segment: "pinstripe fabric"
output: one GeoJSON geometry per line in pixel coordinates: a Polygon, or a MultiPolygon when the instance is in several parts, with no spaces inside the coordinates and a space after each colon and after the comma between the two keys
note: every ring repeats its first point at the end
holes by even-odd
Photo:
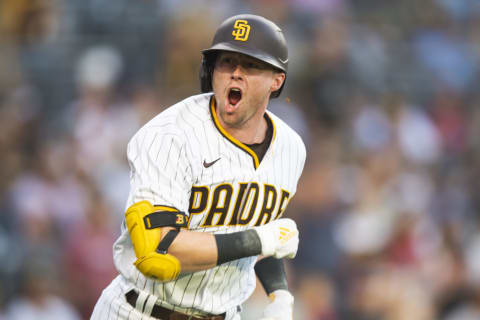
{"type": "MultiPolygon", "coordinates": [[[[275,127],[275,135],[263,159],[257,167],[251,153],[232,139],[215,123],[212,113],[214,106],[210,93],[191,97],[169,108],[154,118],[138,131],[128,144],[127,154],[131,172],[130,180],[131,188],[126,207],[142,200],[147,200],[154,204],[174,207],[190,215],[189,229],[200,232],[225,233],[240,231],[253,226],[257,222],[263,205],[274,210],[265,220],[273,219],[289,202],[280,203],[282,192],[292,197],[296,191],[297,183],[303,169],[305,158],[305,147],[299,136],[275,115],[267,112],[275,127]],[[207,203],[203,212],[189,214],[190,196],[194,187],[206,187],[208,191],[207,203]],[[271,197],[266,199],[265,185],[273,186],[276,197],[275,204],[271,197]],[[239,210],[237,221],[232,218],[236,202],[243,204],[243,210],[239,210]],[[208,168],[203,164],[216,160],[220,159],[208,168]],[[215,204],[213,200],[215,192],[217,196],[215,204]],[[211,225],[206,217],[210,214],[211,225]],[[240,193],[242,183],[244,194],[240,193]],[[243,220],[243,224],[234,223],[243,220]]],[[[136,259],[128,233],[123,223],[121,235],[114,245],[114,261],[124,283],[116,286],[125,290],[134,287],[157,297],[159,305],[190,314],[212,313],[218,314],[231,310],[240,305],[251,295],[255,286],[254,265],[257,257],[250,257],[226,263],[208,270],[182,275],[174,281],[163,283],[145,277],[132,265],[136,259]]],[[[120,299],[114,295],[118,292],[112,289],[108,296],[111,302],[109,309],[119,313],[121,319],[137,319],[129,306],[118,306],[120,299]]],[[[110,316],[104,318],[103,310],[98,319],[115,319],[110,316]]],[[[98,307],[104,310],[107,305],[98,307]]]]}
{"type": "Polygon", "coordinates": [[[125,281],[123,281],[120,276],[113,280],[111,284],[104,290],[93,311],[91,318],[91,320],[103,320],[126,319],[137,320],[141,319],[148,320],[156,320],[141,313],[126,302],[124,294],[125,292],[125,281]]]}

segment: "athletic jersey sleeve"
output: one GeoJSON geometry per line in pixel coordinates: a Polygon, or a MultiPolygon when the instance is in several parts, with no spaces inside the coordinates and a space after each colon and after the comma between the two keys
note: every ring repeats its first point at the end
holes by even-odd
{"type": "Polygon", "coordinates": [[[175,128],[169,131],[169,125],[161,127],[160,131],[157,127],[144,127],[136,134],[128,144],[127,153],[128,160],[130,167],[130,183],[131,187],[127,207],[142,200],[146,200],[155,205],[170,206],[187,213],[189,195],[192,183],[192,173],[187,154],[186,144],[179,134],[175,133],[175,128]]]}
{"type": "Polygon", "coordinates": [[[306,151],[306,147],[302,139],[298,135],[298,143],[297,143],[299,150],[298,149],[299,157],[299,165],[297,169],[298,176],[300,179],[300,175],[301,177],[305,165],[307,153],[306,151]]]}

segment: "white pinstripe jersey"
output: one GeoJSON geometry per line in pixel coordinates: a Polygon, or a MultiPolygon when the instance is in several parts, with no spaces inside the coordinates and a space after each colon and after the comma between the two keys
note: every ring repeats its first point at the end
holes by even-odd
{"type": "MultiPolygon", "coordinates": [[[[211,94],[203,94],[188,98],[170,107],[150,121],[136,133],[129,143],[127,153],[131,171],[131,190],[126,207],[142,200],[149,200],[152,204],[174,207],[189,214],[189,229],[200,232],[227,233],[244,230],[249,227],[262,224],[281,216],[291,197],[295,194],[298,180],[303,169],[306,154],[304,145],[300,137],[280,119],[267,111],[267,115],[274,125],[274,134],[270,145],[260,164],[254,152],[231,136],[221,127],[215,113],[215,100],[211,94]]],[[[218,314],[243,303],[252,293],[256,284],[254,269],[256,257],[249,257],[229,262],[205,271],[183,274],[175,281],[163,283],[143,276],[133,265],[136,258],[127,230],[123,224],[121,235],[114,245],[114,259],[116,267],[132,286],[158,297],[158,303],[168,308],[187,313],[204,312],[218,314]]]]}

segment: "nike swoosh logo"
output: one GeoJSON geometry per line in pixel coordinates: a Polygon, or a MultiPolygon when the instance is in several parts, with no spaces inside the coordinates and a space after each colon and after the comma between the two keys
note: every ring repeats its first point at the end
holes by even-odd
{"type": "Polygon", "coordinates": [[[206,169],[207,168],[211,166],[219,160],[222,158],[219,158],[211,162],[209,162],[207,163],[204,159],[203,165],[206,169]]]}

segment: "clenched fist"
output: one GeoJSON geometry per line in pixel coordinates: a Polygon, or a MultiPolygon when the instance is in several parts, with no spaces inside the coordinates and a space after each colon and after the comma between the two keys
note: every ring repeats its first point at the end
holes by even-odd
{"type": "Polygon", "coordinates": [[[292,219],[286,218],[282,218],[268,223],[262,226],[256,227],[254,229],[257,233],[261,241],[262,246],[262,250],[261,254],[265,256],[272,256],[278,259],[283,258],[287,258],[291,259],[294,258],[297,252],[299,241],[299,233],[296,224],[292,219]]]}

